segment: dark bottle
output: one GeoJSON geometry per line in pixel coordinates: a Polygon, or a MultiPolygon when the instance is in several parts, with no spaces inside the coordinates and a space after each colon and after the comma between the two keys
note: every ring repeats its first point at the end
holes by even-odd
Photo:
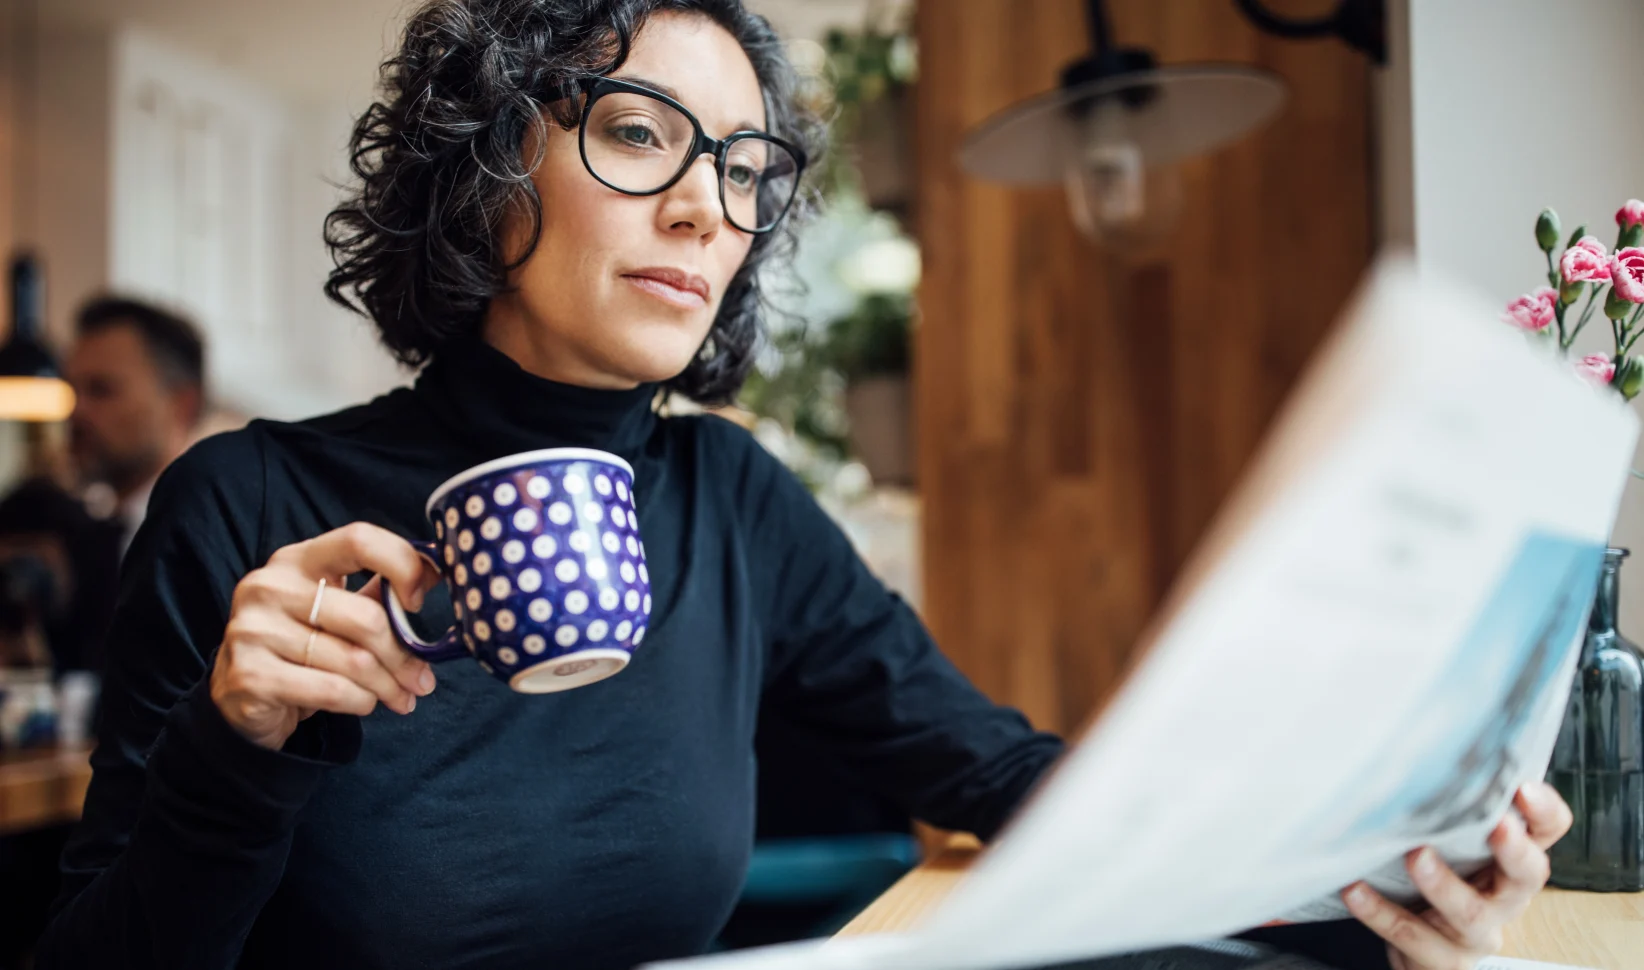
{"type": "Polygon", "coordinates": [[[1553,884],[1564,888],[1597,891],[1644,891],[1644,653],[1617,631],[1618,575],[1627,550],[1612,548],[1607,551],[1569,703],[1550,765],[1548,779],[1561,793],[1575,814],[1572,830],[1551,850],[1553,884]]]}

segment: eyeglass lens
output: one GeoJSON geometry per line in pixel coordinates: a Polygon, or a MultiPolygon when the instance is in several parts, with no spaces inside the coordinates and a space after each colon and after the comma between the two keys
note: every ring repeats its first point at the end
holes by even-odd
{"type": "MultiPolygon", "coordinates": [[[[642,194],[662,189],[691,159],[687,158],[695,142],[696,129],[689,117],[662,101],[640,94],[613,90],[600,97],[591,108],[583,137],[586,162],[597,177],[621,191],[642,194]]],[[[782,217],[798,187],[799,164],[789,151],[776,142],[757,136],[739,137],[727,147],[721,181],[726,217],[739,229],[756,233],[770,228],[782,217]]]]}

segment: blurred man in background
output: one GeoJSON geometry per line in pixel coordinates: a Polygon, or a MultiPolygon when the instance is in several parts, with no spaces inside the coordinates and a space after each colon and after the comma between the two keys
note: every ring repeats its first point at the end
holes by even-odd
{"type": "Polygon", "coordinates": [[[195,327],[181,316],[137,300],[105,296],[88,303],[77,315],[76,339],[65,366],[66,376],[78,395],[71,421],[71,447],[84,485],[103,486],[101,502],[95,489],[89,497],[94,513],[116,517],[123,528],[122,553],[146,513],[149,492],[162,470],[189,446],[204,405],[204,345],[195,327]]]}
{"type": "MultiPolygon", "coordinates": [[[[101,297],[85,305],[77,315],[75,340],[63,369],[78,398],[69,423],[71,452],[85,504],[49,476],[25,480],[0,501],[0,667],[49,669],[54,679],[73,671],[102,671],[103,641],[115,601],[119,561],[146,512],[149,493],[160,473],[191,444],[203,409],[204,347],[196,328],[182,316],[131,298],[101,297]]],[[[38,828],[0,838],[0,970],[24,966],[57,891],[57,862],[70,826],[38,828]]]]}

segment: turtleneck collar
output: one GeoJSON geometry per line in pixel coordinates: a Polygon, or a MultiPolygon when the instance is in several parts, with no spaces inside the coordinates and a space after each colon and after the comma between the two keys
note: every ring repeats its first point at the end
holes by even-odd
{"type": "Polygon", "coordinates": [[[602,390],[560,383],[530,374],[505,354],[476,337],[456,339],[441,349],[416,382],[415,391],[455,433],[493,457],[538,448],[568,446],[598,448],[634,461],[648,439],[657,419],[652,408],[658,385],[644,384],[630,390],[602,390]]]}

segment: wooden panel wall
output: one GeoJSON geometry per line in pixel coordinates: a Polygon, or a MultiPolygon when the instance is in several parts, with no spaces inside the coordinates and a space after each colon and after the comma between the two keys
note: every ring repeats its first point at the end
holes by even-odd
{"type": "Polygon", "coordinates": [[[1153,47],[1163,63],[1214,60],[1260,64],[1286,77],[1292,93],[1281,118],[1262,133],[1186,169],[1186,217],[1166,256],[1139,262],[1118,260],[1077,236],[1059,190],[1012,190],[967,179],[952,160],[965,129],[1016,100],[1052,88],[1060,66],[1087,50],[1082,0],[924,0],[918,15],[921,67],[917,115],[918,231],[925,258],[916,359],[926,616],[944,650],[993,698],[1022,707],[1042,728],[1074,730],[1117,683],[1143,624],[1249,457],[1295,377],[1368,263],[1371,250],[1369,65],[1339,42],[1291,42],[1258,35],[1227,0],[1110,0],[1115,30],[1122,42],[1153,47]]]}

